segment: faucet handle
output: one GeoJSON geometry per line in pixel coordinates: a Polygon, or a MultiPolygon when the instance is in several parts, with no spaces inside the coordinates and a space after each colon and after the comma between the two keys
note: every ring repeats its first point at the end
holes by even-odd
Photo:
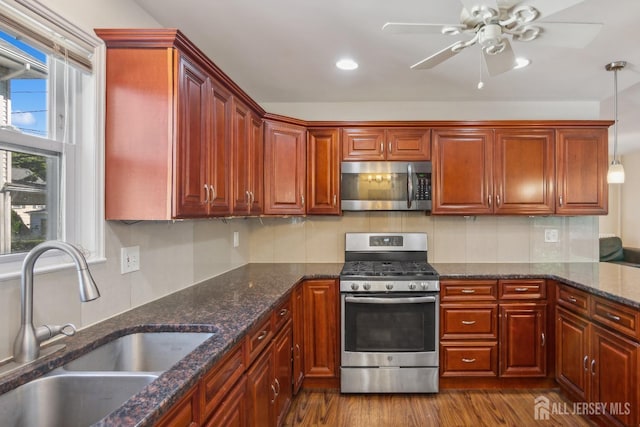
{"type": "Polygon", "coordinates": [[[52,338],[60,334],[67,336],[71,336],[75,335],[76,331],[76,327],[72,323],[68,323],[63,325],[43,325],[37,328],[36,329],[36,338],[38,342],[42,342],[52,338]]]}

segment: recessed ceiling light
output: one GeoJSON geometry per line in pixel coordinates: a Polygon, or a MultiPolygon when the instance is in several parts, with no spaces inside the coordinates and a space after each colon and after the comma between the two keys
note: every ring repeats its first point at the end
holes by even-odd
{"type": "Polygon", "coordinates": [[[516,58],[516,65],[512,68],[515,69],[520,69],[528,66],[531,62],[532,61],[526,58],[518,57],[520,58],[516,58]]]}
{"type": "Polygon", "coordinates": [[[358,68],[358,63],[353,60],[353,59],[348,58],[344,58],[339,60],[336,62],[336,67],[342,70],[354,70],[358,68]]]}

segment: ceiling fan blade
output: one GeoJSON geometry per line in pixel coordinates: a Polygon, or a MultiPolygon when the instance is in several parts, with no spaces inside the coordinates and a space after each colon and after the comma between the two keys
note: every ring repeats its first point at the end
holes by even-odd
{"type": "Polygon", "coordinates": [[[445,48],[430,56],[415,64],[410,67],[412,69],[430,69],[437,65],[454,56],[461,51],[454,51],[453,48],[457,46],[462,42],[459,41],[445,48]]]}
{"type": "Polygon", "coordinates": [[[584,48],[596,38],[603,26],[601,23],[583,23],[561,22],[537,22],[535,25],[542,29],[540,36],[534,40],[536,44],[551,46],[573,48],[584,48]]]}
{"type": "Polygon", "coordinates": [[[495,76],[513,69],[516,64],[516,59],[514,53],[508,40],[504,39],[506,46],[504,50],[497,54],[488,54],[483,49],[483,55],[488,72],[491,76],[495,76]]]}
{"type": "Polygon", "coordinates": [[[388,22],[383,25],[382,30],[385,32],[392,34],[443,34],[442,29],[446,27],[457,28],[461,31],[466,28],[462,25],[450,25],[442,24],[420,23],[406,23],[388,22]]]}
{"type": "Polygon", "coordinates": [[[538,19],[542,20],[554,14],[571,7],[584,2],[584,0],[530,0],[521,2],[536,8],[539,11],[540,15],[538,19]]]}

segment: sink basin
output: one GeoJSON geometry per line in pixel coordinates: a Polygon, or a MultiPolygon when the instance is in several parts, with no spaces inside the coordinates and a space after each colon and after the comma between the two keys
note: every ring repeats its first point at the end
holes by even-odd
{"type": "Polygon", "coordinates": [[[203,342],[214,334],[210,333],[159,332],[147,332],[125,335],[105,344],[67,364],[62,368],[68,371],[99,371],[162,372],[167,370],[203,342]]]}
{"type": "Polygon", "coordinates": [[[89,426],[118,408],[127,400],[157,378],[157,375],[136,373],[132,374],[71,373],[58,370],[25,384],[0,396],[0,418],[3,427],[58,427],[89,426]]]}

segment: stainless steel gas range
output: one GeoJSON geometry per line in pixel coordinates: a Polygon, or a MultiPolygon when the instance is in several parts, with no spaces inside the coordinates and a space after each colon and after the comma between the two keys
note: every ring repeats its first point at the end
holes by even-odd
{"type": "Polygon", "coordinates": [[[423,233],[345,233],[345,263],[340,275],[341,313],[341,393],[438,393],[439,333],[439,281],[438,274],[427,261],[427,235],[423,233]]]}

